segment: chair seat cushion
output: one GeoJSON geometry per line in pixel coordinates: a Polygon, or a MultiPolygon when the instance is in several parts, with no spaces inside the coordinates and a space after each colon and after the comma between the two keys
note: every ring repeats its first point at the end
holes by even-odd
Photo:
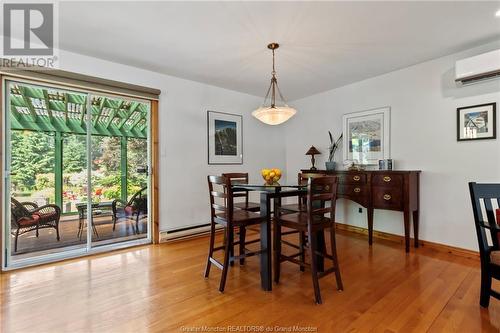
{"type": "Polygon", "coordinates": [[[36,225],[40,219],[40,216],[36,214],[34,214],[29,217],[24,217],[18,220],[18,224],[22,227],[27,227],[36,225]]]}
{"type": "MultiPolygon", "coordinates": [[[[236,225],[244,225],[260,223],[261,219],[261,217],[259,213],[252,212],[244,210],[235,210],[233,213],[233,223],[236,225]]],[[[216,215],[217,217],[222,219],[226,219],[226,214],[224,213],[217,213],[216,215]]]]}
{"type": "Polygon", "coordinates": [[[38,215],[40,219],[41,220],[46,221],[51,220],[55,220],[57,217],[57,212],[53,211],[55,212],[49,212],[45,213],[39,212],[34,213],[33,215],[38,215]]]}
{"type": "MultiPolygon", "coordinates": [[[[280,216],[279,223],[283,226],[288,227],[294,229],[300,229],[304,230],[307,228],[308,218],[308,212],[300,212],[298,213],[288,214],[280,216]]],[[[313,217],[312,225],[314,229],[320,229],[328,226],[332,224],[331,219],[327,217],[315,215],[313,217]]]]}
{"type": "Polygon", "coordinates": [[[248,202],[248,204],[245,202],[237,202],[239,203],[234,203],[234,207],[240,209],[246,210],[254,212],[260,211],[260,204],[253,202],[248,202]]]}

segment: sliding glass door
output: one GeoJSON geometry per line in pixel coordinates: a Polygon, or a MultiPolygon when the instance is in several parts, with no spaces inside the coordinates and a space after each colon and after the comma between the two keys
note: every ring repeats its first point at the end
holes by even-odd
{"type": "Polygon", "coordinates": [[[148,195],[149,185],[148,167],[149,154],[147,134],[149,130],[149,105],[143,102],[127,100],[122,98],[102,95],[91,95],[92,124],[95,129],[113,129],[128,135],[115,136],[103,135],[103,130],[97,135],[92,135],[90,147],[91,157],[92,201],[94,206],[92,220],[94,227],[92,238],[92,247],[100,246],[125,242],[132,240],[148,238],[148,195]]]}
{"type": "Polygon", "coordinates": [[[150,241],[149,197],[150,143],[149,136],[150,102],[112,95],[107,95],[55,86],[42,85],[27,81],[6,79],[3,83],[4,91],[4,166],[3,230],[4,264],[7,268],[48,261],[150,241]]]}

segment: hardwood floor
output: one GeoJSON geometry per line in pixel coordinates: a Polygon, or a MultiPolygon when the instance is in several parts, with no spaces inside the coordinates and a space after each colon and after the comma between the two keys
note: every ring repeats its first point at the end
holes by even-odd
{"type": "Polygon", "coordinates": [[[344,292],[336,292],[334,275],[320,280],[323,305],[314,305],[312,284],[309,272],[300,273],[295,265],[283,263],[280,285],[273,285],[273,292],[263,292],[260,288],[257,257],[249,258],[243,267],[235,266],[229,271],[225,294],[218,293],[220,271],[213,267],[209,280],[204,280],[203,273],[208,246],[208,238],[201,238],[176,243],[142,247],[2,274],[0,290],[1,307],[0,318],[0,332],[180,332],[187,328],[206,326],[219,326],[229,331],[228,325],[262,325],[275,331],[295,325],[309,327],[319,332],[500,332],[500,302],[492,299],[489,309],[479,308],[479,262],[439,252],[424,247],[405,255],[403,245],[376,239],[372,248],[368,246],[366,238],[340,231],[337,236],[344,292]]]}

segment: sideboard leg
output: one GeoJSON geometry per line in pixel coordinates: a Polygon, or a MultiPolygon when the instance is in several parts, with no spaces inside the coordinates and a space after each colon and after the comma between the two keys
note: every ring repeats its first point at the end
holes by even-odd
{"type": "Polygon", "coordinates": [[[418,238],[419,230],[419,212],[418,210],[414,210],[413,213],[413,219],[414,237],[414,247],[417,248],[419,247],[419,236],[418,238]]]}
{"type": "Polygon", "coordinates": [[[374,210],[373,208],[369,208],[367,209],[368,225],[368,233],[369,243],[370,247],[372,245],[373,235],[373,218],[374,210]]]}
{"type": "Polygon", "coordinates": [[[405,251],[408,252],[409,252],[410,240],[410,212],[406,210],[403,212],[404,216],[404,222],[405,240],[405,251]]]}

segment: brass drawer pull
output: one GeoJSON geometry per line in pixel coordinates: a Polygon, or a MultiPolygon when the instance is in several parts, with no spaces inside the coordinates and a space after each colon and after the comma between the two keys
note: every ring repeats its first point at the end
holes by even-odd
{"type": "Polygon", "coordinates": [[[384,176],[383,179],[385,182],[390,182],[391,181],[391,177],[389,176],[384,176]]]}
{"type": "Polygon", "coordinates": [[[387,201],[391,200],[392,196],[389,194],[384,194],[383,199],[387,201]]]}
{"type": "Polygon", "coordinates": [[[361,192],[361,189],[357,187],[355,189],[354,187],[354,192],[357,193],[361,192]]]}
{"type": "Polygon", "coordinates": [[[361,179],[360,176],[356,175],[357,176],[353,176],[353,180],[355,181],[359,181],[361,179]]]}

